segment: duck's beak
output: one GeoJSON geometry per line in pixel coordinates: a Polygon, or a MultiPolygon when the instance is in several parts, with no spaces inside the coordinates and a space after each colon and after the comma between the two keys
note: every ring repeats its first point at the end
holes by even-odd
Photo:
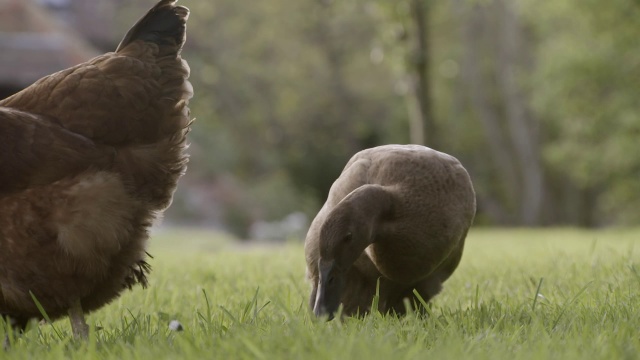
{"type": "Polygon", "coordinates": [[[328,320],[332,320],[340,304],[344,281],[344,275],[337,270],[333,262],[329,262],[331,263],[319,265],[320,275],[314,308],[314,314],[319,317],[324,316],[328,316],[328,320]]]}

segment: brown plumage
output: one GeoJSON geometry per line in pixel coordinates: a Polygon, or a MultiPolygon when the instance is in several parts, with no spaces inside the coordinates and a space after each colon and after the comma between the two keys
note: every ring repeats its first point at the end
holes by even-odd
{"type": "Polygon", "coordinates": [[[353,156],[331,188],[327,201],[312,223],[305,241],[307,275],[312,284],[310,306],[316,315],[332,315],[342,303],[344,316],[369,312],[379,278],[380,284],[379,311],[405,314],[404,298],[409,299],[411,304],[417,303],[413,289],[427,302],[441,290],[441,285],[458,266],[463,250],[465,238],[475,215],[475,195],[469,175],[456,158],[419,145],[385,145],[361,151],[353,156]]]}
{"type": "Polygon", "coordinates": [[[87,329],[82,313],[97,309],[116,298],[123,290],[139,283],[145,286],[149,266],[146,262],[145,245],[149,227],[156,216],[169,205],[179,177],[186,171],[186,137],[190,122],[188,103],[193,90],[188,80],[189,68],[180,55],[184,40],[189,9],[175,5],[176,0],[162,0],[134,25],[114,52],[99,56],[87,62],[43,78],[24,90],[0,102],[0,264],[0,313],[19,329],[24,327],[29,319],[42,317],[29,293],[34,294],[52,320],[69,314],[75,335],[87,336],[87,329]]]}

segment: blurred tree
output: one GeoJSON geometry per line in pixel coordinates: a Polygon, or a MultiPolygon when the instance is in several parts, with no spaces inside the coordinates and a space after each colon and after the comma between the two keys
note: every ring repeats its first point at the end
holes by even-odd
{"type": "Polygon", "coordinates": [[[640,133],[640,114],[638,103],[640,96],[640,48],[638,42],[640,31],[636,21],[640,16],[640,2],[627,0],[613,0],[605,2],[590,0],[583,1],[571,0],[543,4],[533,1],[526,1],[528,20],[536,25],[538,52],[532,86],[535,107],[544,119],[549,132],[549,139],[544,154],[555,173],[569,174],[575,185],[568,202],[578,206],[576,220],[583,225],[600,225],[613,222],[636,223],[640,218],[640,160],[638,153],[638,140],[640,133]]]}
{"type": "Polygon", "coordinates": [[[377,22],[376,31],[380,44],[373,48],[371,56],[373,61],[382,62],[388,53],[386,64],[391,64],[391,68],[395,68],[397,80],[396,90],[404,97],[409,130],[409,143],[427,145],[437,150],[439,137],[435,117],[432,92],[433,83],[431,73],[432,68],[431,61],[433,57],[431,50],[431,13],[433,1],[425,0],[403,0],[390,2],[383,0],[372,1],[362,0],[363,5],[377,22]]]}
{"type": "MultiPolygon", "coordinates": [[[[317,0],[311,1],[273,0],[250,3],[233,0],[183,2],[192,9],[186,53],[196,94],[191,107],[197,120],[192,133],[192,162],[168,217],[176,219],[180,216],[225,225],[242,237],[253,220],[279,220],[291,211],[302,210],[313,217],[348,158],[360,149],[384,143],[422,142],[458,157],[470,171],[478,194],[478,223],[517,225],[566,224],[594,225],[633,220],[640,198],[640,163],[635,146],[640,124],[637,108],[640,55],[636,44],[640,31],[633,21],[639,14],[637,0],[540,2],[529,0],[394,0],[317,0]]],[[[119,9],[121,22],[127,25],[155,0],[124,1],[119,9]]]]}
{"type": "MultiPolygon", "coordinates": [[[[222,202],[227,213],[222,216],[235,233],[244,236],[243,229],[255,219],[278,220],[291,211],[302,210],[313,216],[347,161],[356,152],[393,138],[396,110],[402,103],[393,90],[393,79],[386,67],[371,60],[371,45],[374,41],[376,25],[357,2],[274,0],[250,4],[232,0],[187,3],[191,10],[186,55],[192,70],[191,80],[197,92],[191,106],[193,115],[197,118],[192,135],[192,159],[187,177],[177,193],[175,211],[185,212],[194,197],[186,195],[192,188],[202,192],[202,180],[244,195],[217,197],[214,201],[222,202]],[[229,181],[217,181],[230,175],[236,185],[228,188],[229,181]],[[275,186],[274,178],[278,181],[287,186],[275,186]],[[258,194],[259,190],[272,194],[258,194]]],[[[137,13],[131,9],[147,7],[153,1],[138,1],[121,8],[124,14],[137,13]]],[[[179,214],[169,211],[168,217],[179,214]]]]}
{"type": "Polygon", "coordinates": [[[448,41],[435,42],[447,48],[436,49],[449,54],[450,59],[442,61],[440,72],[453,72],[448,81],[453,94],[448,95],[456,109],[438,123],[444,136],[451,138],[460,138],[460,141],[445,141],[442,148],[460,156],[468,166],[476,183],[480,210],[493,221],[502,224],[540,225],[545,189],[543,166],[540,156],[541,142],[537,118],[530,108],[530,96],[523,84],[524,75],[531,71],[533,48],[527,37],[527,26],[521,23],[516,2],[498,0],[481,2],[462,0],[452,0],[447,13],[455,19],[446,26],[433,32],[446,32],[448,41]]]}

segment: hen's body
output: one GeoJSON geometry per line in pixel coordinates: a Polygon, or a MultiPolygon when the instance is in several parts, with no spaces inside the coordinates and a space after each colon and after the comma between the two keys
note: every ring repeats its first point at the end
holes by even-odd
{"type": "Polygon", "coordinates": [[[0,314],[11,318],[17,327],[24,327],[28,319],[42,317],[29,293],[34,295],[52,319],[66,315],[68,311],[78,305],[85,311],[95,310],[117,297],[121,291],[137,283],[146,284],[145,242],[148,236],[147,230],[157,214],[169,205],[178,180],[186,169],[185,138],[190,121],[187,103],[193,92],[188,81],[189,69],[179,55],[184,42],[188,9],[174,5],[175,1],[162,0],[131,29],[115,52],[102,55],[88,62],[46,77],[19,93],[0,102],[0,256],[0,314]]]}

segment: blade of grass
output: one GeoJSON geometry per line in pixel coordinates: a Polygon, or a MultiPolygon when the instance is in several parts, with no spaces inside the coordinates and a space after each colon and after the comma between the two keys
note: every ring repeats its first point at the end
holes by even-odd
{"type": "Polygon", "coordinates": [[[50,325],[60,340],[64,340],[64,338],[62,335],[54,325],[50,318],[41,304],[31,290],[29,293],[36,306],[43,317],[50,325]]]}
{"type": "Polygon", "coordinates": [[[541,277],[536,290],[536,293],[535,293],[532,305],[532,311],[534,311],[537,303],[538,297],[540,295],[540,291],[543,281],[543,279],[545,278],[541,277]]]}
{"type": "Polygon", "coordinates": [[[205,299],[206,307],[207,318],[207,322],[210,322],[212,318],[211,315],[211,306],[205,289],[202,289],[202,292],[205,299]]]}
{"type": "Polygon", "coordinates": [[[576,294],[569,302],[563,305],[560,313],[555,320],[552,326],[551,330],[553,331],[556,327],[569,306],[573,304],[586,290],[593,282],[594,281],[590,281],[577,293],[576,294]]]}
{"type": "Polygon", "coordinates": [[[222,311],[228,316],[229,316],[231,320],[235,323],[239,323],[239,322],[233,314],[228,310],[224,307],[223,306],[219,306],[222,311]]]}
{"type": "Polygon", "coordinates": [[[375,294],[372,300],[371,311],[371,313],[377,312],[377,313],[381,312],[379,310],[380,290],[380,278],[378,278],[376,284],[376,289],[375,294]]]}

